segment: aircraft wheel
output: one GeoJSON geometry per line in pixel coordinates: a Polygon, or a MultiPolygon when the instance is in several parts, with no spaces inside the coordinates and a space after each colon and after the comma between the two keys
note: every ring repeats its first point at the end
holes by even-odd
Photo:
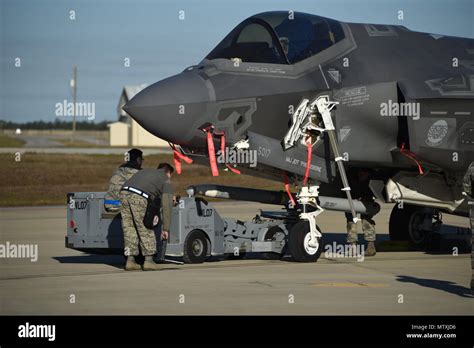
{"type": "Polygon", "coordinates": [[[390,216],[389,223],[389,233],[390,239],[396,241],[405,240],[409,240],[408,226],[410,218],[417,208],[416,206],[404,204],[403,208],[399,208],[397,203],[393,208],[390,216]]]}
{"type": "Polygon", "coordinates": [[[183,260],[186,263],[201,263],[205,261],[207,257],[208,246],[208,242],[205,233],[199,230],[192,230],[188,235],[184,243],[183,260]]]}
{"type": "MultiPolygon", "coordinates": [[[[321,254],[323,247],[322,242],[322,238],[318,238],[318,244],[315,248],[309,245],[310,237],[310,229],[308,221],[302,220],[295,224],[289,233],[288,238],[288,248],[290,253],[295,261],[300,262],[316,262],[319,258],[321,254]]],[[[320,228],[317,226],[318,231],[321,232],[320,228]]]]}
{"type": "Polygon", "coordinates": [[[415,247],[420,248],[424,247],[428,239],[430,231],[423,230],[423,223],[426,218],[430,218],[434,215],[436,211],[417,206],[404,204],[403,208],[399,208],[397,203],[394,207],[390,216],[389,225],[389,234],[391,240],[409,240],[415,247]],[[430,216],[426,217],[428,213],[430,216]]]}

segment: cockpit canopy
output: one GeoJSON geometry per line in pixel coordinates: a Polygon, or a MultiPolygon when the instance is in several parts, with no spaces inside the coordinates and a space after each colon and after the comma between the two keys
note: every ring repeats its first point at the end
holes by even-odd
{"type": "Polygon", "coordinates": [[[294,64],[312,56],[328,48],[344,38],[344,32],[340,23],[334,20],[309,14],[296,12],[292,13],[281,11],[276,12],[267,12],[250,17],[235,28],[205,57],[210,60],[219,58],[232,59],[237,58],[244,62],[283,64],[294,64]]]}

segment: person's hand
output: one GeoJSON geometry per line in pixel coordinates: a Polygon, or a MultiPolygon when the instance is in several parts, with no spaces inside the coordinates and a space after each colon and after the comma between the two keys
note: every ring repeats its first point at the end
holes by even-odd
{"type": "Polygon", "coordinates": [[[167,240],[169,236],[169,235],[168,231],[162,231],[161,234],[161,239],[163,240],[167,240]]]}

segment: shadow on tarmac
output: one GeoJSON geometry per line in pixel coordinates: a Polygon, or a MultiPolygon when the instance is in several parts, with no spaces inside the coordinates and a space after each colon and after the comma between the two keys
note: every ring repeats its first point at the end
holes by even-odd
{"type": "MultiPolygon", "coordinates": [[[[122,270],[125,260],[123,255],[111,254],[81,254],[83,255],[71,256],[64,256],[52,257],[60,263],[71,264],[105,264],[122,270]]],[[[279,260],[292,262],[292,259],[288,254],[283,257],[278,257],[277,254],[268,256],[261,253],[248,252],[236,257],[232,255],[227,255],[213,256],[207,259],[205,262],[217,262],[241,259],[252,259],[259,260],[263,259],[270,260],[279,260]]],[[[325,246],[333,243],[342,244],[346,244],[346,235],[341,233],[327,232],[323,234],[323,245],[325,246]]],[[[376,243],[378,243],[389,241],[390,239],[388,234],[384,234],[378,235],[376,243]]],[[[167,256],[167,259],[183,262],[182,257],[167,256]]],[[[362,233],[358,233],[358,243],[365,244],[364,238],[362,233]]],[[[425,250],[425,254],[449,254],[452,252],[434,252],[425,250]]],[[[143,261],[136,260],[141,264],[143,261]]]]}
{"type": "Polygon", "coordinates": [[[397,281],[408,283],[413,283],[421,286],[435,289],[443,291],[457,295],[461,297],[472,298],[471,291],[470,289],[456,284],[450,281],[439,280],[431,279],[427,279],[401,275],[397,275],[397,281]]]}
{"type": "Polygon", "coordinates": [[[61,263],[68,264],[104,264],[112,266],[123,270],[125,260],[122,255],[113,255],[91,254],[84,254],[82,255],[72,256],[68,256],[52,257],[56,260],[61,263]]]}

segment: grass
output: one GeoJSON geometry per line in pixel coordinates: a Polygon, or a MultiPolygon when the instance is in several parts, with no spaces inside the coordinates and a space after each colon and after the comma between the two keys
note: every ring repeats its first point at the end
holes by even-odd
{"type": "Polygon", "coordinates": [[[13,137],[4,134],[0,134],[0,147],[21,147],[23,146],[25,142],[23,140],[13,137]]]}
{"type": "MultiPolygon", "coordinates": [[[[0,154],[0,160],[2,164],[0,168],[0,206],[24,206],[65,204],[67,192],[84,191],[106,191],[111,174],[122,162],[123,156],[119,155],[53,154],[30,153],[23,153],[20,161],[16,162],[14,154],[0,154]]],[[[189,185],[205,183],[249,187],[267,189],[282,190],[282,184],[264,179],[221,171],[219,177],[212,177],[209,168],[204,166],[183,164],[183,173],[172,177],[176,194],[185,195],[185,190],[189,185]]],[[[144,167],[155,167],[160,162],[164,161],[172,163],[172,155],[150,155],[145,158],[144,167]]]]}

